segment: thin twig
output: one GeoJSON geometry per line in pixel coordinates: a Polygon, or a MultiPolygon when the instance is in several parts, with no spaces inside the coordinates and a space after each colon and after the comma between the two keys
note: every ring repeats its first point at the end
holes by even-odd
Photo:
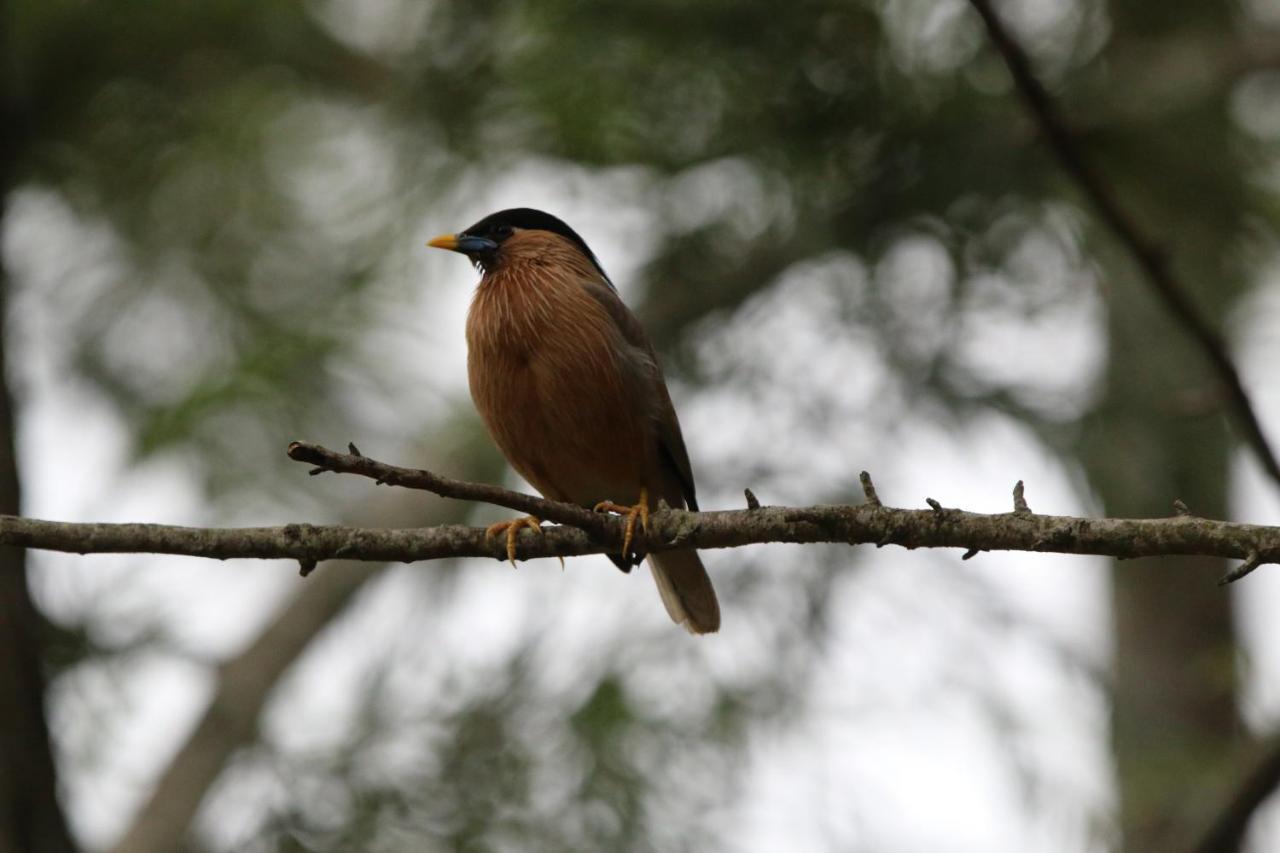
{"type": "Polygon", "coordinates": [[[860,481],[864,494],[867,505],[874,507],[879,507],[883,505],[870,475],[867,471],[860,472],[860,481]]]}
{"type": "Polygon", "coordinates": [[[1276,483],[1280,485],[1280,464],[1264,433],[1259,419],[1222,337],[1197,309],[1187,290],[1173,274],[1163,251],[1143,233],[1115,198],[1108,184],[1085,158],[1052,99],[1036,77],[1025,53],[1008,31],[989,0],[969,0],[983,21],[993,43],[1005,61],[1018,91],[1064,171],[1075,181],[1100,218],[1131,255],[1159,297],[1200,348],[1205,358],[1225,387],[1229,401],[1246,441],[1254,450],[1263,468],[1276,483]]]}
{"type": "Polygon", "coordinates": [[[1249,574],[1258,568],[1263,562],[1260,554],[1253,552],[1246,555],[1244,563],[1225,574],[1219,581],[1219,586],[1224,586],[1236,582],[1249,574]]]}
{"type": "Polygon", "coordinates": [[[287,447],[287,454],[294,460],[314,465],[320,472],[352,473],[373,479],[378,483],[431,492],[442,497],[492,504],[532,515],[544,520],[577,527],[599,536],[612,537],[612,522],[608,516],[577,505],[550,500],[488,484],[473,483],[444,477],[425,470],[399,467],[380,462],[359,453],[342,454],[315,444],[294,441],[287,447]]]}
{"type": "Polygon", "coordinates": [[[1025,498],[1025,490],[1023,480],[1018,480],[1014,487],[1013,494],[1014,512],[1018,514],[1031,514],[1032,512],[1025,498]]]}

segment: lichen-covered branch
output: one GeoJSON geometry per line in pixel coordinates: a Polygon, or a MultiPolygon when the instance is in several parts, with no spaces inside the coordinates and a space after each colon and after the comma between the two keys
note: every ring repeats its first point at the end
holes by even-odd
{"type": "MultiPolygon", "coordinates": [[[[678,548],[715,549],[774,542],[896,545],[908,548],[959,548],[968,553],[997,550],[1099,555],[1121,558],[1174,555],[1202,555],[1241,559],[1248,568],[1280,561],[1280,528],[1203,519],[1181,512],[1161,519],[1096,519],[1031,513],[1019,487],[1010,513],[983,514],[948,508],[929,498],[930,509],[902,509],[873,504],[796,507],[766,506],[700,513],[662,508],[652,514],[648,531],[640,531],[634,546],[645,553],[678,548]]],[[[211,558],[277,558],[297,561],[306,569],[330,559],[411,562],[460,557],[505,558],[505,541],[487,538],[482,528],[454,525],[419,528],[365,528],[303,524],[256,528],[196,528],[149,524],[66,523],[0,515],[0,544],[79,553],[162,553],[211,558]]],[[[544,528],[543,535],[523,531],[518,542],[518,558],[563,557],[609,552],[622,546],[621,520],[581,508],[491,486],[441,478],[429,472],[386,465],[358,454],[340,454],[312,445],[293,444],[289,455],[327,470],[355,473],[388,483],[426,489],[445,496],[483,500],[544,518],[562,518],[570,523],[544,528]]],[[[868,494],[875,494],[869,477],[864,478],[868,494]]]]}

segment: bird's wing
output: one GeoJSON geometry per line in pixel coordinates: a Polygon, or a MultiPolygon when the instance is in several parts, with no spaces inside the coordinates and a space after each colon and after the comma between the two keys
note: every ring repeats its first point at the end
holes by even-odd
{"type": "Polygon", "coordinates": [[[649,392],[653,395],[653,412],[657,426],[657,435],[662,461],[679,482],[682,496],[689,509],[697,511],[696,493],[691,465],[676,412],[655,352],[640,322],[626,306],[609,282],[586,281],[583,288],[604,307],[626,341],[649,366],[651,379],[649,392]]]}

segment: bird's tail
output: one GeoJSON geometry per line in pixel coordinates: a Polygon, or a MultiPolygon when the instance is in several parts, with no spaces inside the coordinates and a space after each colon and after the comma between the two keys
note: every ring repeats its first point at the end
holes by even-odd
{"type": "Polygon", "coordinates": [[[694,634],[716,633],[720,626],[720,610],[713,586],[696,551],[667,551],[649,555],[648,560],[663,602],[672,620],[694,634]]]}

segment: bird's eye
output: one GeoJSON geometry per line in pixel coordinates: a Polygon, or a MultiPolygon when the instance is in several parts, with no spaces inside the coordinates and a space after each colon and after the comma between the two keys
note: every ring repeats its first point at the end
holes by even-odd
{"type": "Polygon", "coordinates": [[[513,232],[512,226],[505,224],[495,226],[492,233],[494,238],[501,240],[510,236],[513,232]]]}

